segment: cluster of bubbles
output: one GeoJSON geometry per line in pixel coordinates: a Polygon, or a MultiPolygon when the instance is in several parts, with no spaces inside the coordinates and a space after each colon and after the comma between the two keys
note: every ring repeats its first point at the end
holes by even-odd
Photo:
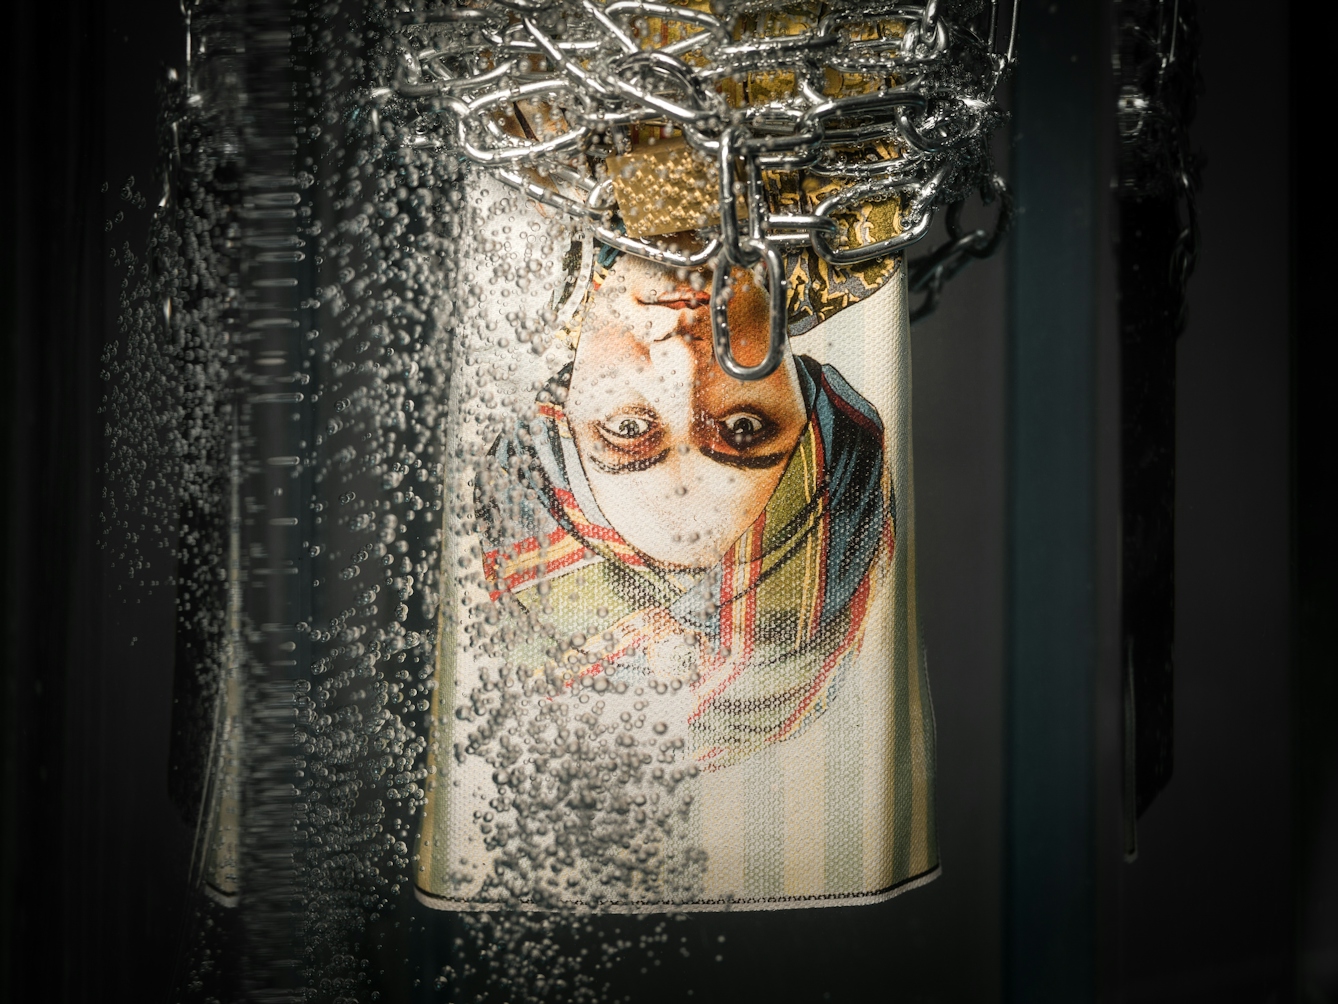
{"type": "Polygon", "coordinates": [[[670,918],[633,941],[594,926],[593,913],[674,909],[699,898],[706,856],[682,835],[692,807],[695,766],[685,761],[683,737],[672,735],[664,719],[689,696],[680,681],[666,682],[619,674],[603,664],[614,643],[606,611],[592,606],[589,626],[574,633],[557,627],[547,584],[540,581],[525,604],[507,592],[496,595],[479,559],[484,511],[498,539],[520,539],[527,531],[524,509],[536,502],[535,492],[501,467],[492,446],[501,438],[523,437],[555,390],[552,379],[570,359],[552,305],[576,250],[567,224],[542,216],[481,174],[468,177],[454,219],[465,239],[454,262],[455,287],[465,294],[453,313],[452,392],[447,416],[446,525],[454,538],[447,550],[450,581],[442,583],[444,645],[456,646],[453,708],[441,708],[451,727],[438,731],[429,767],[437,776],[439,797],[448,797],[454,779],[486,777],[471,814],[483,855],[459,858],[449,879],[461,896],[489,911],[464,915],[455,949],[469,962],[440,973],[438,986],[469,988],[472,1001],[623,1000],[603,974],[637,956],[654,965],[655,946],[668,943],[670,918]]]}
{"type": "MultiPolygon", "coordinates": [[[[399,126],[377,117],[364,95],[393,71],[393,55],[380,42],[397,10],[332,2],[300,14],[306,119],[297,129],[300,203],[294,208],[308,268],[306,355],[290,381],[303,392],[305,502],[311,575],[308,610],[309,676],[299,683],[295,847],[307,999],[375,1000],[379,977],[366,949],[367,931],[411,910],[415,838],[430,779],[481,762],[492,784],[474,819],[488,867],[461,866],[461,879],[489,912],[460,915],[453,939],[433,947],[440,998],[510,1001],[614,1000],[605,972],[634,956],[653,968],[668,951],[687,951],[666,917],[631,939],[594,925],[591,911],[686,903],[698,895],[705,859],[675,829],[691,813],[693,769],[652,701],[674,703],[677,687],[598,673],[601,628],[560,637],[543,612],[489,597],[475,562],[442,564],[477,534],[478,487],[490,480],[490,442],[533,420],[536,395],[564,361],[548,303],[572,240],[555,221],[511,234],[517,205],[495,195],[479,196],[453,156],[409,145],[399,126]],[[437,672],[439,649],[454,644],[459,631],[478,674],[459,690],[437,672]],[[453,720],[453,739],[433,746],[433,714],[453,720]],[[512,653],[522,641],[547,653],[536,664],[521,664],[512,653]]],[[[248,390],[241,330],[244,198],[236,96],[217,82],[227,74],[200,55],[192,75],[169,74],[161,109],[161,197],[154,203],[130,180],[121,192],[127,210],[152,213],[143,253],[126,244],[109,255],[123,273],[120,332],[105,353],[107,459],[104,540],[127,586],[176,589],[178,642],[177,698],[194,724],[182,733],[205,747],[220,715],[242,714],[243,704],[220,708],[222,680],[244,656],[227,638],[247,636],[228,577],[236,566],[237,485],[251,458],[238,405],[248,390]]],[[[202,903],[195,959],[181,991],[185,997],[218,998],[222,914],[202,903]]],[[[226,11],[198,3],[193,27],[199,57],[211,24],[226,28],[226,11]]],[[[239,909],[246,910],[246,875],[241,873],[239,909]]],[[[199,772],[228,770],[216,759],[199,772]]]]}
{"type": "MultiPolygon", "coordinates": [[[[468,996],[457,994],[453,999],[478,1004],[489,1000],[528,1004],[550,1001],[577,1004],[610,1004],[636,1000],[632,994],[616,988],[629,974],[643,985],[668,961],[693,958],[701,953],[682,932],[681,917],[642,918],[624,925],[596,926],[589,917],[549,914],[516,917],[508,914],[476,915],[466,923],[453,945],[461,962],[444,967],[435,980],[436,989],[445,992],[464,987],[468,996]],[[482,975],[482,990],[475,982],[482,975]]],[[[719,935],[715,948],[723,951],[724,935],[719,935]]],[[[724,959],[717,950],[715,962],[724,959]]]]}
{"type": "MultiPolygon", "coordinates": [[[[588,906],[634,907],[641,901],[676,904],[690,901],[698,893],[704,857],[699,849],[674,842],[675,822],[686,819],[694,796],[679,788],[697,773],[693,766],[679,764],[682,737],[665,738],[666,722],[649,723],[646,712],[657,689],[662,697],[669,686],[635,685],[597,673],[581,678],[575,701],[565,700],[573,684],[555,667],[534,678],[504,666],[495,674],[488,671],[456,715],[470,730],[457,748],[459,758],[482,757],[491,768],[496,794],[477,816],[493,870],[483,878],[481,896],[559,909],[575,898],[588,906]]],[[[466,872],[459,876],[462,885],[472,877],[466,872]]]]}

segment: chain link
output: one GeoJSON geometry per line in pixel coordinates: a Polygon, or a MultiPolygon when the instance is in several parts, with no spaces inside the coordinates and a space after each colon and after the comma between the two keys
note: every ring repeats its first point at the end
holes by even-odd
{"type": "Polygon", "coordinates": [[[948,20],[938,0],[921,4],[866,0],[835,0],[808,26],[794,19],[792,7],[770,2],[737,4],[727,15],[649,0],[483,0],[474,7],[438,7],[405,13],[398,27],[397,61],[392,84],[373,93],[380,102],[406,100],[418,114],[407,142],[460,155],[524,194],[591,224],[598,239],[623,251],[671,266],[694,268],[714,263],[717,292],[724,292],[730,265],[765,268],[772,315],[768,357],[752,368],[733,360],[724,306],[711,311],[717,361],[739,379],[759,379],[779,365],[785,332],[786,289],[781,253],[805,246],[829,265],[852,268],[903,250],[926,235],[937,209],[950,206],[950,241],[912,268],[911,283],[932,310],[944,282],[970,259],[993,252],[1011,215],[1011,198],[991,164],[989,136],[1004,120],[995,95],[1012,62],[1016,10],[1005,48],[995,45],[999,0],[990,4],[987,29],[948,20]],[[675,128],[694,151],[718,166],[718,226],[703,232],[704,248],[691,254],[619,232],[606,158],[629,149],[629,126],[675,128]],[[807,214],[771,211],[764,173],[798,172],[840,186],[807,214]],[[900,201],[901,229],[891,237],[857,246],[841,239],[840,215],[895,198],[900,201]],[[559,110],[557,134],[516,136],[502,126],[503,115],[526,100],[559,110]],[[1002,200],[995,234],[954,232],[963,200],[977,190],[986,201],[1002,200]],[[731,108],[725,83],[759,78],[788,80],[771,99],[731,108]],[[655,19],[681,37],[647,48],[646,19],[655,19]],[[786,34],[770,34],[758,27],[777,15],[790,16],[786,34]]]}

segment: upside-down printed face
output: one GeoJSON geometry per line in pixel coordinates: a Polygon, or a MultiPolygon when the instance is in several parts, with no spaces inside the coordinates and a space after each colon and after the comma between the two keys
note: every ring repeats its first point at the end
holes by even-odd
{"type": "MultiPolygon", "coordinates": [[[[806,417],[793,357],[787,347],[782,365],[764,380],[743,382],[726,375],[713,360],[709,304],[710,274],[695,273],[682,280],[677,272],[630,255],[622,255],[586,308],[565,410],[586,475],[602,513],[627,542],[660,564],[681,569],[713,566],[764,509],[803,430],[806,417]]],[[[728,312],[734,355],[744,366],[759,362],[767,350],[768,310],[765,292],[742,270],[737,270],[728,312]]]]}

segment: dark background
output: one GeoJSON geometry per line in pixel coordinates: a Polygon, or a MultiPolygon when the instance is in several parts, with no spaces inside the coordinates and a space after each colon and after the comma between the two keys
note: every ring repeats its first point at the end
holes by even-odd
{"type": "MultiPolygon", "coordinates": [[[[951,1001],[1032,1000],[1338,1002],[1338,549],[1328,485],[1335,462],[1332,204],[1327,134],[1334,10],[1318,4],[1268,10],[1236,0],[1202,4],[1204,90],[1193,135],[1207,159],[1201,203],[1203,247],[1179,352],[1175,777],[1139,823],[1139,860],[1122,861],[1118,609],[1118,362],[1112,237],[1113,106],[1108,89],[1109,5],[1024,2],[1033,71],[1022,96],[1060,89],[1065,53],[1096,82],[1091,101],[1089,219],[1043,237],[1057,254],[1090,260],[1091,323],[1075,332],[1092,356],[1087,443],[1090,603],[1089,700],[1064,711],[1092,758],[1082,777],[1086,831],[1068,846],[1079,880],[1055,892],[1017,872],[1006,800],[1023,779],[1010,774],[1009,645],[1017,627],[1009,596],[1015,438],[1021,425],[1010,296],[1053,280],[1057,299],[1073,292],[1026,256],[1026,242],[954,280],[938,313],[915,328],[915,434],[921,590],[939,735],[939,827],[945,871],[933,885],[877,907],[692,919],[685,928],[704,944],[725,933],[724,963],[694,962],[653,982],[628,980],[633,999],[723,999],[951,1001]],[[1054,946],[1071,966],[1017,968],[1016,923],[1070,897],[1079,906],[1077,932],[1038,926],[1022,948],[1054,946]]],[[[114,335],[121,275],[107,266],[109,246],[142,248],[148,220],[118,196],[128,175],[154,202],[155,88],[166,68],[184,63],[180,10],[169,0],[73,0],[58,10],[25,4],[12,9],[4,83],[8,147],[0,159],[0,326],[6,382],[2,432],[4,585],[3,800],[0,804],[0,1000],[166,1000],[180,972],[189,902],[184,880],[191,838],[166,798],[173,622],[171,594],[145,591],[108,565],[100,540],[100,350],[114,335]]],[[[1073,139],[1033,103],[1018,108],[1015,151],[1073,139]]],[[[1022,234],[1054,216],[1057,188],[1020,204],[1022,234]]]]}

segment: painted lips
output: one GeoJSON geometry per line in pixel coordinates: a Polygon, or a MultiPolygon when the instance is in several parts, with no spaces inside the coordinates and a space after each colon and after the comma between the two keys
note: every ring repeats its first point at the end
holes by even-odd
{"type": "Polygon", "coordinates": [[[707,306],[709,302],[709,292],[704,290],[699,291],[688,288],[665,292],[650,300],[641,301],[648,305],[661,306],[672,309],[682,309],[693,310],[707,306]]]}

